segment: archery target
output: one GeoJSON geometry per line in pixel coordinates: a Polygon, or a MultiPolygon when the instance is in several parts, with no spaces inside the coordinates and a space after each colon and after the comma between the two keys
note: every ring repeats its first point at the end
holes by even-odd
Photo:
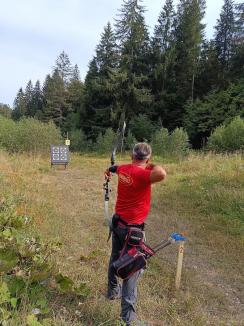
{"type": "Polygon", "coordinates": [[[51,146],[51,164],[68,164],[69,162],[69,150],[68,146],[51,146]]]}

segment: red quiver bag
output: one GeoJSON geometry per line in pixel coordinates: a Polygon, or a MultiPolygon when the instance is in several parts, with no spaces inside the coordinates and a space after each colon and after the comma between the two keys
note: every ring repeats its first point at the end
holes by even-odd
{"type": "Polygon", "coordinates": [[[114,262],[113,265],[117,276],[118,276],[124,280],[129,278],[136,272],[142,269],[145,269],[147,265],[147,259],[155,254],[153,250],[143,242],[144,234],[142,230],[138,228],[131,227],[126,238],[125,244],[121,252],[119,259],[114,262]]]}

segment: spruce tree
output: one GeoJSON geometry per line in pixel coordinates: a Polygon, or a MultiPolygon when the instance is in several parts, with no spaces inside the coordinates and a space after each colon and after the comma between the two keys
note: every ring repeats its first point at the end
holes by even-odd
{"type": "Polygon", "coordinates": [[[111,70],[112,69],[116,68],[118,64],[118,54],[116,42],[116,38],[112,29],[110,22],[107,22],[109,23],[105,26],[104,31],[101,36],[101,40],[96,49],[96,61],[100,77],[108,77],[111,70]]]}
{"type": "Polygon", "coordinates": [[[242,44],[243,46],[244,40],[244,3],[239,3],[234,6],[234,10],[235,26],[235,34],[234,32],[235,38],[234,43],[238,45],[238,44],[242,44]]]}
{"type": "Polygon", "coordinates": [[[116,104],[112,76],[116,70],[118,65],[118,56],[115,36],[110,23],[107,23],[101,36],[101,40],[96,48],[96,54],[90,63],[88,72],[86,77],[85,84],[86,93],[85,100],[85,105],[87,124],[86,122],[85,130],[89,137],[95,139],[100,132],[104,133],[106,128],[111,127],[112,123],[111,118],[112,117],[111,112],[115,110],[116,104]]]}
{"type": "Polygon", "coordinates": [[[205,41],[202,45],[201,54],[199,59],[198,74],[195,85],[195,97],[200,99],[207,95],[210,91],[219,89],[218,70],[218,61],[217,54],[215,46],[215,42],[212,40],[210,41],[205,41]]]}
{"type": "Polygon", "coordinates": [[[69,131],[82,128],[81,127],[81,123],[84,119],[84,85],[81,81],[76,79],[72,79],[68,86],[67,91],[67,103],[68,109],[67,116],[64,122],[65,130],[69,131]]]}
{"type": "Polygon", "coordinates": [[[27,108],[26,109],[25,95],[22,89],[23,88],[20,88],[14,101],[12,116],[12,117],[14,120],[18,120],[26,114],[27,108]]]}
{"type": "Polygon", "coordinates": [[[65,85],[67,85],[72,75],[72,66],[70,62],[70,60],[67,54],[63,51],[58,57],[56,60],[56,64],[54,68],[54,72],[57,71],[59,72],[61,78],[65,85]]]}
{"type": "Polygon", "coordinates": [[[244,3],[240,3],[235,5],[234,15],[235,21],[234,41],[233,52],[233,56],[231,57],[230,64],[229,79],[230,77],[231,82],[235,81],[239,79],[243,78],[244,74],[244,3]]]}
{"type": "Polygon", "coordinates": [[[234,49],[234,36],[235,28],[234,11],[234,7],[233,0],[225,0],[222,9],[221,13],[216,25],[215,30],[216,30],[215,35],[215,41],[216,49],[218,57],[220,70],[220,78],[222,81],[223,87],[227,83],[226,81],[231,59],[234,49]]]}
{"type": "Polygon", "coordinates": [[[145,23],[144,14],[145,9],[141,4],[142,0],[124,0],[120,12],[119,17],[116,22],[116,32],[119,45],[120,61],[118,73],[113,76],[117,89],[116,93],[120,108],[125,114],[126,118],[130,120],[131,118],[140,113],[145,113],[149,114],[149,108],[152,98],[149,88],[149,73],[150,69],[149,62],[149,37],[147,28],[145,23]]]}
{"type": "Polygon", "coordinates": [[[170,129],[180,126],[182,126],[184,111],[184,104],[189,100],[193,103],[195,96],[195,82],[199,69],[199,60],[201,51],[201,47],[204,37],[204,30],[205,26],[201,22],[204,16],[205,10],[205,0],[181,0],[178,6],[176,21],[175,39],[176,63],[174,68],[175,70],[175,101],[173,107],[169,113],[171,122],[170,129]]]}
{"type": "Polygon", "coordinates": [[[180,84],[176,87],[180,87],[180,92],[184,99],[194,99],[194,84],[197,71],[198,60],[200,55],[201,46],[203,42],[203,38],[204,26],[201,22],[205,12],[205,1],[197,0],[181,0],[178,7],[178,11],[176,33],[176,41],[177,61],[176,70],[177,82],[180,84]]]}
{"type": "Polygon", "coordinates": [[[25,96],[26,112],[26,116],[33,117],[33,106],[32,108],[33,102],[33,87],[31,79],[27,84],[25,91],[25,96]]]}
{"type": "Polygon", "coordinates": [[[168,127],[169,124],[167,111],[172,102],[172,97],[171,93],[175,86],[175,75],[174,71],[175,59],[174,33],[175,27],[175,13],[173,5],[173,0],[167,0],[160,13],[157,24],[154,30],[154,34],[152,40],[152,51],[151,60],[152,64],[151,85],[154,97],[153,108],[153,119],[157,121],[159,117],[163,121],[164,125],[168,127]]]}
{"type": "Polygon", "coordinates": [[[67,116],[67,112],[68,106],[66,100],[66,94],[64,82],[61,77],[59,71],[56,69],[51,77],[47,76],[44,84],[43,91],[44,98],[43,117],[43,121],[48,121],[53,120],[58,127],[62,128],[64,123],[65,117],[67,116]]]}
{"type": "Polygon", "coordinates": [[[153,40],[152,42],[154,51],[158,50],[160,54],[165,53],[172,45],[174,37],[173,31],[174,29],[174,24],[175,14],[173,4],[173,0],[166,0],[166,2],[159,16],[157,25],[155,26],[153,40]]]}
{"type": "Polygon", "coordinates": [[[42,92],[40,82],[38,79],[33,90],[32,108],[32,116],[37,118],[41,120],[43,112],[42,113],[43,107],[43,101],[44,101],[42,92]]]}
{"type": "Polygon", "coordinates": [[[71,77],[71,81],[78,81],[82,80],[80,78],[80,72],[77,64],[76,63],[73,69],[71,77]]]}

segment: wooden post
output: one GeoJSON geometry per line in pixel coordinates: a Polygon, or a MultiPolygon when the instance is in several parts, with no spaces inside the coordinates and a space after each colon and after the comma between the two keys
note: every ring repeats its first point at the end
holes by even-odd
{"type": "Polygon", "coordinates": [[[176,277],[175,282],[176,290],[179,290],[181,281],[182,266],[183,262],[184,246],[184,241],[180,241],[179,245],[178,260],[177,264],[176,277]]]}

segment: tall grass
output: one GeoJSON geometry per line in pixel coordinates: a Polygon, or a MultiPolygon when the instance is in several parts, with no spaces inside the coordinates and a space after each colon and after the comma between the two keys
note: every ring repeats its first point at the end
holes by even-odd
{"type": "MultiPolygon", "coordinates": [[[[139,282],[139,292],[137,304],[137,311],[140,318],[152,322],[151,325],[164,326],[187,325],[191,326],[220,325],[242,325],[243,275],[243,238],[241,234],[243,210],[243,189],[244,185],[243,160],[241,155],[228,155],[200,154],[189,156],[183,160],[169,160],[164,157],[156,157],[156,163],[165,163],[167,178],[165,182],[154,185],[152,197],[152,209],[147,221],[147,239],[149,244],[153,245],[173,231],[185,231],[188,239],[185,249],[181,291],[176,292],[174,286],[174,281],[178,248],[174,246],[169,247],[150,260],[149,267],[143,274],[139,282]]],[[[78,282],[86,282],[91,289],[91,294],[86,300],[82,299],[78,305],[65,296],[54,298],[51,304],[52,313],[47,316],[52,326],[102,326],[115,326],[119,317],[120,301],[113,302],[106,300],[106,277],[110,246],[107,242],[107,229],[103,224],[103,199],[102,192],[103,172],[108,163],[108,158],[72,154],[72,162],[67,170],[50,169],[48,159],[37,155],[31,165],[29,155],[8,155],[2,152],[0,156],[1,173],[9,180],[8,189],[14,196],[18,193],[24,193],[27,206],[31,208],[31,214],[42,235],[46,238],[57,238],[64,244],[57,256],[58,266],[62,273],[66,273],[78,282]]],[[[115,176],[111,181],[111,207],[115,200],[117,180],[115,176]]],[[[117,155],[118,164],[128,162],[131,158],[117,155]]]]}

